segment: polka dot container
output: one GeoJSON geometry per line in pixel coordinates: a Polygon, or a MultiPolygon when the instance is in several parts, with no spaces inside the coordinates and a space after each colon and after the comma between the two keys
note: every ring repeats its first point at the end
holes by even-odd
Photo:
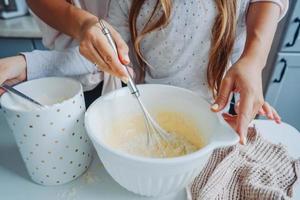
{"type": "Polygon", "coordinates": [[[13,95],[6,93],[2,96],[1,101],[2,108],[1,109],[14,135],[16,142],[26,166],[28,173],[34,182],[44,185],[59,185],[74,180],[87,170],[92,159],[92,145],[85,131],[84,122],[85,104],[81,84],[73,79],[65,78],[52,77],[50,78],[44,78],[25,82],[14,87],[23,92],[29,96],[47,105],[52,105],[42,109],[34,108],[30,109],[18,106],[18,103],[21,99],[13,95]]]}

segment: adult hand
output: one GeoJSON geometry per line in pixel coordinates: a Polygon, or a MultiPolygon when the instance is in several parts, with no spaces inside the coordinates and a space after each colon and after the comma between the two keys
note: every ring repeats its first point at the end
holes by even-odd
{"type": "Polygon", "coordinates": [[[252,120],[256,115],[263,105],[264,101],[262,90],[262,83],[261,68],[256,67],[257,63],[253,62],[252,59],[247,59],[246,57],[241,59],[232,66],[227,72],[223,80],[222,79],[220,90],[214,104],[211,106],[212,111],[217,112],[222,110],[228,103],[231,92],[236,92],[240,93],[240,97],[239,110],[234,128],[240,136],[240,143],[245,144],[248,126],[252,120]]]}
{"type": "MultiPolygon", "coordinates": [[[[130,61],[128,54],[129,50],[127,44],[123,40],[118,32],[110,25],[104,21],[105,25],[109,29],[117,47],[118,57],[115,53],[102,32],[99,23],[95,23],[89,26],[82,31],[80,39],[80,47],[79,49],[81,54],[93,63],[94,63],[98,66],[100,70],[107,72],[122,79],[125,82],[127,82],[128,78],[127,72],[123,65],[129,65],[130,61]]],[[[133,74],[132,69],[129,69],[131,74],[133,74]]]]}
{"type": "MultiPolygon", "coordinates": [[[[24,57],[20,55],[20,56],[9,57],[1,59],[0,60],[0,85],[3,83],[10,85],[14,85],[20,82],[25,81],[27,76],[26,73],[26,61],[24,57]]],[[[0,88],[0,95],[3,94],[4,90],[0,88]]]]}

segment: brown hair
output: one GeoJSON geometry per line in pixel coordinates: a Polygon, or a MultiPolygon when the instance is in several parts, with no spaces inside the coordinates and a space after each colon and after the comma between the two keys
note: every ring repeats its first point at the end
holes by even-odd
{"type": "MultiPolygon", "coordinates": [[[[209,55],[209,59],[207,71],[207,78],[208,84],[214,96],[218,93],[223,76],[228,65],[229,59],[232,53],[235,38],[236,26],[236,0],[215,0],[216,6],[218,12],[212,30],[211,46],[209,55]]],[[[145,37],[146,34],[164,27],[169,23],[171,17],[172,7],[172,0],[157,0],[154,8],[147,22],[141,31],[138,34],[137,25],[137,18],[142,7],[146,0],[133,0],[130,11],[129,18],[131,37],[137,58],[141,66],[140,75],[140,81],[144,79],[145,73],[147,69],[147,61],[144,59],[140,49],[141,40],[145,37]],[[154,16],[160,9],[163,11],[161,17],[155,21],[153,20],[154,16]]]]}

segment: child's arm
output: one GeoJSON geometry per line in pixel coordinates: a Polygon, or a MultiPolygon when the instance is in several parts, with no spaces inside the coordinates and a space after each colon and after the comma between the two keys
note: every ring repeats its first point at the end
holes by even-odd
{"type": "Polygon", "coordinates": [[[286,14],[288,10],[289,6],[289,0],[250,0],[250,3],[268,2],[276,4],[280,7],[280,15],[278,21],[280,21],[286,14]]]}
{"type": "MultiPolygon", "coordinates": [[[[9,57],[1,59],[0,60],[0,85],[3,83],[5,83],[9,85],[13,85],[23,81],[26,80],[27,75],[26,74],[26,62],[23,56],[15,56],[13,57],[9,57]]],[[[5,91],[0,88],[0,95],[5,91]]]]}
{"type": "Polygon", "coordinates": [[[266,63],[267,59],[277,27],[278,19],[280,19],[282,15],[280,15],[281,11],[279,8],[278,4],[262,1],[255,0],[255,3],[251,3],[248,12],[246,20],[247,30],[247,37],[245,46],[241,57],[247,57],[257,62],[257,68],[263,69],[266,63]]]}
{"type": "Polygon", "coordinates": [[[241,57],[227,72],[222,82],[220,91],[215,103],[212,107],[214,111],[219,111],[223,109],[227,103],[231,92],[234,91],[240,93],[240,111],[237,117],[237,123],[235,127],[241,138],[241,143],[245,143],[245,136],[247,132],[248,125],[258,112],[264,102],[262,88],[262,75],[261,77],[262,70],[265,65],[275,32],[277,27],[277,23],[280,15],[280,7],[276,4],[268,2],[260,2],[256,3],[252,3],[249,8],[246,21],[247,29],[247,35],[245,47],[241,57]]]}
{"type": "Polygon", "coordinates": [[[4,81],[10,85],[12,85],[22,81],[34,79],[47,76],[76,76],[89,74],[93,73],[97,73],[97,68],[80,54],[77,47],[63,51],[41,51],[37,50],[29,53],[22,53],[22,55],[0,59],[0,83],[1,85],[4,81]]]}
{"type": "Polygon", "coordinates": [[[72,48],[62,51],[44,51],[36,50],[32,52],[28,53],[22,53],[25,57],[27,65],[27,79],[29,80],[47,76],[75,76],[89,74],[97,72],[97,67],[82,56],[79,52],[78,48],[72,48]]]}

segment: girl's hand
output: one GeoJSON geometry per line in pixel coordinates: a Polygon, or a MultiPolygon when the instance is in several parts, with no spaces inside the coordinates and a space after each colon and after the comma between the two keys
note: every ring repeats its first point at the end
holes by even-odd
{"type": "Polygon", "coordinates": [[[240,142],[244,145],[246,141],[246,137],[248,126],[252,120],[256,115],[262,106],[264,102],[263,94],[262,89],[261,68],[256,67],[258,63],[255,63],[253,59],[242,58],[231,67],[227,72],[223,80],[222,81],[220,90],[215,102],[212,106],[211,109],[215,112],[221,111],[227,105],[231,92],[236,92],[240,93],[240,97],[239,110],[234,128],[240,136],[240,142]]]}
{"type": "Polygon", "coordinates": [[[108,23],[104,22],[106,26],[110,31],[115,42],[117,47],[119,58],[115,53],[102,32],[101,28],[99,23],[93,24],[88,27],[82,31],[80,39],[80,47],[79,49],[81,54],[93,63],[97,65],[101,70],[109,73],[120,78],[125,82],[127,82],[127,73],[123,65],[128,65],[130,62],[128,54],[129,50],[127,44],[123,40],[118,32],[111,26],[108,23]]]}
{"type": "Polygon", "coordinates": [[[267,102],[265,102],[262,107],[259,111],[258,115],[264,116],[271,120],[273,120],[278,124],[282,123],[281,122],[281,118],[279,114],[278,113],[275,108],[274,108],[267,102]]]}
{"type": "MultiPolygon", "coordinates": [[[[278,124],[282,123],[281,122],[281,118],[275,108],[271,106],[268,102],[264,102],[264,103],[260,109],[259,110],[257,114],[265,117],[271,120],[273,120],[278,124]]],[[[238,114],[239,112],[239,101],[235,104],[235,108],[234,108],[236,113],[238,114]]]]}
{"type": "MultiPolygon", "coordinates": [[[[21,55],[19,56],[9,57],[1,59],[0,60],[0,85],[3,83],[5,83],[9,85],[14,85],[20,82],[25,81],[27,77],[26,72],[26,62],[25,58],[21,55]]],[[[3,91],[0,87],[0,95],[3,94],[4,90],[3,91]]]]}
{"type": "MultiPolygon", "coordinates": [[[[264,116],[271,120],[273,120],[278,124],[282,123],[281,122],[281,119],[277,112],[273,107],[268,104],[270,103],[265,102],[261,108],[260,108],[258,113],[257,114],[264,116]]],[[[235,129],[237,125],[237,121],[238,115],[232,115],[228,113],[222,113],[222,115],[224,119],[231,127],[235,129]]],[[[235,110],[237,114],[239,111],[239,102],[235,105],[235,110]]]]}
{"type": "Polygon", "coordinates": [[[278,5],[268,2],[261,2],[257,3],[252,3],[247,11],[246,20],[247,36],[243,52],[239,61],[232,66],[227,73],[221,85],[221,89],[216,100],[215,105],[212,106],[212,110],[219,111],[223,109],[228,101],[231,92],[240,92],[240,98],[239,113],[237,116],[237,124],[235,128],[241,139],[241,143],[245,143],[245,136],[247,132],[248,125],[262,106],[264,102],[262,91],[262,79],[261,72],[266,63],[268,55],[277,26],[279,15],[280,17],[280,8],[278,5]]]}

